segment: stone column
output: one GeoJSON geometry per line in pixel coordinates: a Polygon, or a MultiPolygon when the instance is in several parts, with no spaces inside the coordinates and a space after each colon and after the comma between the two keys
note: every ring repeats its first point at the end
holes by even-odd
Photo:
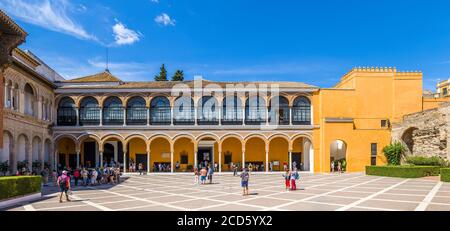
{"type": "Polygon", "coordinates": [[[293,120],[292,111],[292,107],[290,107],[289,110],[289,124],[292,125],[293,125],[293,120]]]}
{"type": "Polygon", "coordinates": [[[265,155],[266,153],[265,160],[265,171],[268,172],[269,172],[269,151],[266,147],[266,151],[265,155]]]}
{"type": "Polygon", "coordinates": [[[245,167],[245,149],[243,149],[242,152],[242,169],[246,168],[245,167]]]}
{"type": "MultiPolygon", "coordinates": [[[[247,125],[245,123],[246,113],[245,115],[246,109],[245,111],[245,106],[243,106],[242,111],[242,118],[243,116],[242,120],[242,124],[245,125],[247,125]]],[[[243,103],[245,104],[245,100],[243,103]]]]}
{"type": "Polygon", "coordinates": [[[194,168],[198,168],[198,149],[197,149],[195,150],[194,151],[194,168]]]}
{"type": "Polygon", "coordinates": [[[100,116],[100,125],[98,126],[103,126],[103,110],[104,109],[100,108],[100,114],[99,112],[100,116]]]}
{"type": "Polygon", "coordinates": [[[171,173],[175,172],[174,171],[174,162],[173,164],[174,158],[174,154],[172,149],[171,152],[171,173]]]}
{"type": "Polygon", "coordinates": [[[102,149],[99,153],[100,158],[99,159],[100,163],[100,167],[103,168],[103,151],[102,149]]]}
{"type": "Polygon", "coordinates": [[[78,150],[76,151],[77,159],[77,163],[76,164],[77,168],[80,168],[80,150],[78,150]]]}
{"type": "Polygon", "coordinates": [[[146,108],[147,110],[146,109],[147,118],[146,116],[147,126],[151,125],[150,124],[150,108],[146,108]]]}
{"type": "Polygon", "coordinates": [[[292,170],[292,150],[289,150],[289,163],[288,164],[289,170],[292,170]]]}
{"type": "Polygon", "coordinates": [[[219,159],[219,165],[218,163],[219,169],[219,173],[223,172],[222,171],[222,150],[220,150],[218,151],[219,159]]]}
{"type": "Polygon", "coordinates": [[[127,163],[128,165],[127,161],[127,157],[126,159],[127,153],[127,151],[124,147],[123,152],[123,173],[126,173],[127,171],[127,163]]]}
{"type": "Polygon", "coordinates": [[[80,122],[80,116],[79,109],[77,106],[75,110],[76,110],[76,126],[80,126],[79,120],[80,122]]]}
{"type": "Polygon", "coordinates": [[[127,118],[127,108],[125,107],[123,107],[123,126],[124,126],[128,125],[126,124],[127,118]]]}
{"type": "Polygon", "coordinates": [[[151,153],[150,149],[148,150],[147,151],[147,173],[150,173],[151,171],[150,163],[151,163],[150,159],[151,157],[151,153]]]}

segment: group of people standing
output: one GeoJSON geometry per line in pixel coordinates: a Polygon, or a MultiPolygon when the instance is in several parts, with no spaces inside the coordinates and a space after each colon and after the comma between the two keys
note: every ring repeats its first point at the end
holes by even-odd
{"type": "Polygon", "coordinates": [[[213,176],[214,172],[214,168],[209,165],[207,167],[203,167],[200,171],[196,167],[194,170],[194,183],[197,184],[206,184],[206,181],[209,180],[209,184],[212,184],[213,176]]]}
{"type": "Polygon", "coordinates": [[[297,190],[296,183],[297,180],[299,180],[300,176],[296,168],[295,167],[292,171],[288,170],[286,170],[286,172],[283,176],[285,180],[285,186],[286,190],[297,190]]]}

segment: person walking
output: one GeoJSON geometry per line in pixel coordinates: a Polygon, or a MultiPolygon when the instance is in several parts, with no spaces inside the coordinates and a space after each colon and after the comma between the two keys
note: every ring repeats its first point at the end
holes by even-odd
{"type": "Polygon", "coordinates": [[[243,170],[243,171],[240,176],[241,180],[241,186],[243,189],[243,196],[249,195],[249,190],[248,186],[249,180],[249,173],[245,167],[243,170]]]}
{"type": "Polygon", "coordinates": [[[335,169],[335,166],[334,161],[331,161],[331,172],[333,173],[335,169]]]}
{"type": "Polygon", "coordinates": [[[67,171],[63,171],[62,175],[57,179],[57,184],[59,187],[61,192],[60,197],[60,198],[59,202],[61,203],[63,202],[62,199],[63,194],[65,193],[66,197],[66,199],[69,203],[71,201],[68,195],[68,191],[70,190],[70,178],[67,174],[67,171]]]}
{"type": "Polygon", "coordinates": [[[140,175],[144,174],[143,173],[143,164],[141,163],[140,162],[138,166],[139,174],[140,175]]]}
{"type": "Polygon", "coordinates": [[[210,166],[208,170],[208,174],[209,184],[212,184],[212,180],[214,172],[214,168],[210,166]]]}
{"type": "Polygon", "coordinates": [[[286,172],[287,173],[283,174],[283,176],[285,180],[285,189],[288,190],[290,189],[290,182],[291,174],[289,170],[286,170],[286,172]]]}
{"type": "Polygon", "coordinates": [[[340,174],[342,171],[342,166],[340,161],[338,161],[338,165],[337,168],[339,169],[337,169],[340,174]]]}

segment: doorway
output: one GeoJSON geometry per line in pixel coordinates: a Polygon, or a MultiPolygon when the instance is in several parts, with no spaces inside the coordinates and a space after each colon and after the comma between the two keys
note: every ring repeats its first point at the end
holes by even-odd
{"type": "Polygon", "coordinates": [[[103,159],[104,162],[106,162],[108,167],[110,167],[112,162],[114,159],[114,151],[115,153],[114,146],[112,144],[108,143],[107,142],[104,146],[103,159]]]}
{"type": "Polygon", "coordinates": [[[299,153],[292,153],[292,169],[298,168],[296,169],[302,171],[303,171],[302,164],[303,166],[302,161],[302,157],[301,159],[302,154],[301,152],[299,153]]]}
{"type": "Polygon", "coordinates": [[[77,166],[77,155],[75,154],[69,154],[69,166],[71,169],[75,169],[77,166]]]}
{"type": "Polygon", "coordinates": [[[147,171],[147,154],[136,154],[136,170],[138,170],[138,167],[141,162],[143,166],[143,170],[146,171],[147,171]]]}
{"type": "Polygon", "coordinates": [[[92,168],[95,167],[96,161],[95,154],[96,156],[96,143],[94,142],[84,142],[84,162],[84,166],[88,168],[92,168]]]}
{"type": "Polygon", "coordinates": [[[199,166],[199,169],[205,167],[209,165],[207,164],[211,164],[211,166],[214,166],[214,161],[213,148],[211,147],[199,147],[198,149],[197,158],[197,162],[199,166]]]}

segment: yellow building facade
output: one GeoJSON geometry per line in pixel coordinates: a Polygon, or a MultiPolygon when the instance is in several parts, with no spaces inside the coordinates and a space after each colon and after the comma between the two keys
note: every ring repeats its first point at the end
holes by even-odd
{"type": "Polygon", "coordinates": [[[211,165],[216,164],[220,172],[230,171],[231,166],[251,166],[254,171],[282,171],[287,167],[312,172],[331,172],[331,162],[338,161],[345,164],[345,170],[351,172],[363,171],[366,165],[382,165],[386,163],[381,150],[391,142],[391,124],[401,122],[404,115],[435,107],[439,103],[430,103],[423,97],[422,72],[401,72],[393,68],[353,68],[334,88],[321,88],[298,82],[213,82],[202,80],[182,82],[124,82],[107,71],[99,74],[57,83],[55,103],[58,121],[53,129],[55,146],[54,161],[62,166],[100,166],[114,162],[125,163],[126,171],[132,171],[132,163],[143,163],[147,171],[187,172],[207,161],[211,165]],[[228,86],[234,86],[233,91],[226,90],[228,86]],[[161,170],[160,165],[167,167],[161,170]],[[260,89],[266,89],[263,94],[260,89]]]}

